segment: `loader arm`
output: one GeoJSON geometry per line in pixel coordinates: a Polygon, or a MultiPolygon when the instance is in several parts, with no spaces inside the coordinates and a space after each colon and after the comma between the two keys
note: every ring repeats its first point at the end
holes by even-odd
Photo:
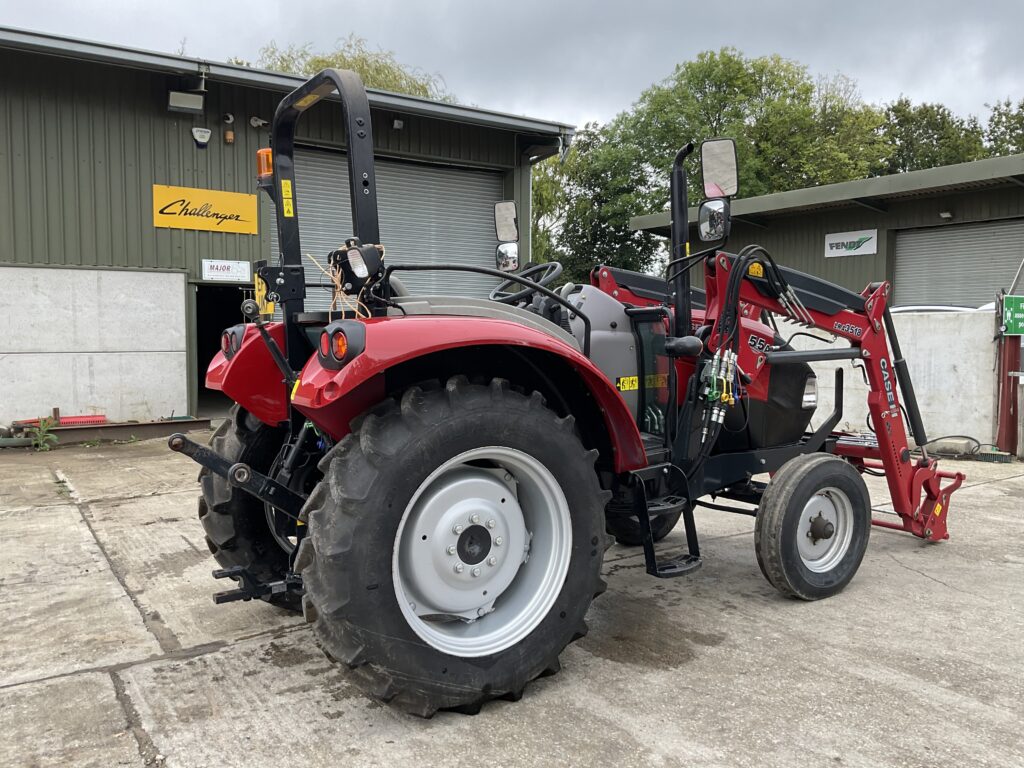
{"type": "MultiPolygon", "coordinates": [[[[901,523],[874,519],[874,525],[907,531],[918,537],[936,541],[948,538],[947,519],[951,494],[963,483],[963,474],[940,471],[936,460],[923,449],[919,458],[911,453],[903,408],[916,439],[922,446],[927,441],[912,383],[887,307],[892,288],[888,282],[871,284],[859,296],[823,280],[791,270],[782,270],[802,306],[794,308],[793,303],[772,296],[762,271],[752,266],[740,285],[739,312],[746,317],[759,315],[762,309],[828,332],[849,341],[850,348],[827,348],[803,351],[767,349],[756,356],[753,369],[745,372],[754,380],[769,367],[791,363],[849,359],[863,363],[869,386],[867,405],[878,441],[856,440],[837,433],[835,451],[859,468],[884,471],[892,503],[901,523]]],[[[736,267],[736,258],[720,252],[708,260],[706,271],[708,317],[715,318],[707,346],[712,353],[723,344],[720,327],[730,271],[736,267]]]]}

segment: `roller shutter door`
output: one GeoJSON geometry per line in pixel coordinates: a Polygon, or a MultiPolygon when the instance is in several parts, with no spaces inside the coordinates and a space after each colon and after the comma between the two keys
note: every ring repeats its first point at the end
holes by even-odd
{"type": "Polygon", "coordinates": [[[949,226],[897,232],[894,278],[895,305],[954,305],[976,307],[995,301],[996,291],[1008,288],[1024,255],[1024,218],[1003,221],[949,226]]]}
{"type": "MultiPolygon", "coordinates": [[[[477,171],[377,160],[376,169],[381,238],[386,248],[386,263],[456,263],[493,268],[495,246],[493,204],[503,198],[502,174],[490,171],[477,171]]],[[[308,282],[330,283],[304,254],[311,254],[326,267],[326,255],[352,234],[346,155],[339,152],[301,148],[296,150],[296,192],[304,266],[308,282]]],[[[399,275],[413,293],[485,297],[497,281],[487,276],[453,272],[409,273],[399,275]]],[[[306,309],[325,309],[330,303],[330,290],[308,288],[306,309]]],[[[276,220],[271,227],[273,259],[278,257],[276,220]]]]}

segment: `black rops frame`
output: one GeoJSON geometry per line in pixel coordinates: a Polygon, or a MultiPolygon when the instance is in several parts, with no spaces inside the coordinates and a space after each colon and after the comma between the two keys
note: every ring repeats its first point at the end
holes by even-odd
{"type": "Polygon", "coordinates": [[[346,137],[353,235],[365,244],[378,244],[380,240],[370,107],[363,83],[357,74],[347,70],[325,69],[283,98],[274,115],[271,131],[274,177],[272,194],[275,204],[280,254],[279,265],[261,267],[259,271],[272,292],[277,294],[283,307],[286,345],[285,352],[289,366],[299,371],[307,361],[310,346],[303,330],[293,317],[304,310],[305,287],[298,221],[298,195],[295,180],[294,157],[296,125],[300,116],[313,105],[336,92],[340,98],[346,137]],[[291,215],[286,215],[283,191],[286,181],[291,188],[291,215]]]}

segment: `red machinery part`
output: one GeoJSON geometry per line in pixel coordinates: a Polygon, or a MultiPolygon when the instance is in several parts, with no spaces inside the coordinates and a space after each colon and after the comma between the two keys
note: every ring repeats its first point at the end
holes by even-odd
{"type": "MultiPolygon", "coordinates": [[[[808,307],[807,311],[814,326],[849,341],[851,346],[862,350],[860,360],[866,372],[869,386],[867,405],[876,433],[877,445],[851,445],[838,440],[836,454],[852,459],[860,467],[884,471],[894,509],[901,519],[901,525],[875,520],[875,524],[907,531],[919,537],[937,541],[948,537],[946,522],[951,495],[962,483],[964,476],[960,473],[939,472],[937,460],[922,456],[920,460],[912,455],[901,409],[895,371],[886,335],[884,317],[891,288],[886,281],[861,293],[865,300],[863,313],[847,308],[830,315],[808,307]],[[942,480],[951,480],[942,487],[942,480]]],[[[709,350],[714,351],[719,343],[718,320],[722,315],[722,299],[725,295],[731,264],[724,254],[719,254],[707,266],[705,284],[707,291],[707,316],[717,318],[710,339],[709,350]]],[[[762,294],[749,281],[743,280],[740,290],[740,304],[760,308],[782,316],[790,314],[779,302],[762,294]]],[[[754,370],[746,372],[755,377],[767,363],[765,356],[758,356],[754,370]]]]}
{"type": "MultiPolygon", "coordinates": [[[[276,425],[288,419],[287,391],[282,381],[282,375],[275,363],[267,346],[260,337],[255,325],[245,325],[245,331],[239,349],[228,359],[221,350],[214,357],[207,371],[206,388],[221,391],[259,420],[269,425],[276,425]]],[[[284,325],[279,322],[265,324],[265,328],[280,348],[284,348],[284,325]]]]}
{"type": "Polygon", "coordinates": [[[463,318],[447,318],[436,316],[410,317],[391,323],[387,318],[376,318],[365,321],[365,350],[340,370],[328,370],[314,357],[306,364],[292,398],[292,405],[337,440],[348,433],[350,419],[384,397],[383,374],[387,369],[413,358],[449,349],[490,345],[520,346],[552,354],[573,367],[585,383],[600,408],[613,448],[613,466],[618,473],[646,466],[646,455],[634,417],[620,394],[599,369],[576,349],[548,334],[512,322],[487,318],[475,318],[471,325],[463,318]]]}

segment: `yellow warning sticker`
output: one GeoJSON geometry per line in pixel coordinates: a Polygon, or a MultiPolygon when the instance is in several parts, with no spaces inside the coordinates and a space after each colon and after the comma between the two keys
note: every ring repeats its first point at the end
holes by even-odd
{"type": "Polygon", "coordinates": [[[639,376],[628,376],[626,377],[618,377],[616,380],[616,386],[619,391],[634,391],[639,389],[639,376]]]}
{"type": "Polygon", "coordinates": [[[764,270],[763,265],[757,262],[754,262],[749,266],[748,271],[748,276],[762,278],[764,277],[764,270]]]}
{"type": "Polygon", "coordinates": [[[318,101],[322,97],[316,93],[312,93],[296,101],[295,106],[300,109],[306,109],[318,101]]]}
{"type": "Polygon", "coordinates": [[[293,198],[293,189],[291,180],[287,179],[283,179],[281,182],[281,192],[282,198],[288,199],[293,198]]]}
{"type": "Polygon", "coordinates": [[[282,205],[283,215],[289,218],[294,217],[294,204],[292,198],[286,198],[282,200],[282,205]]]}
{"type": "Polygon", "coordinates": [[[943,506],[941,502],[937,502],[934,508],[934,515],[936,516],[940,516],[941,512],[942,512],[943,506]]]}
{"type": "Polygon", "coordinates": [[[257,273],[254,278],[255,299],[259,307],[259,311],[261,315],[273,315],[275,308],[274,302],[267,301],[268,288],[266,283],[257,273]]]}
{"type": "Polygon", "coordinates": [[[668,388],[668,374],[650,374],[645,377],[645,388],[668,388]]]}

